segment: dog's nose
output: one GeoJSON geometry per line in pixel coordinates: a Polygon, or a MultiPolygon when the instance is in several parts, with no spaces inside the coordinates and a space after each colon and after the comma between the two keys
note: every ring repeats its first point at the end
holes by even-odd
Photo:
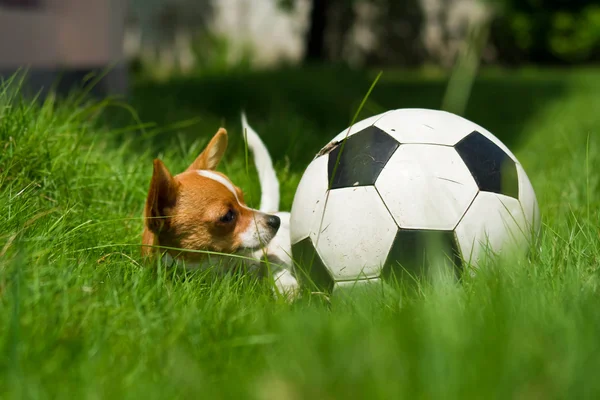
{"type": "Polygon", "coordinates": [[[275,230],[277,230],[280,226],[281,221],[280,218],[274,215],[269,215],[266,221],[267,225],[275,230]]]}

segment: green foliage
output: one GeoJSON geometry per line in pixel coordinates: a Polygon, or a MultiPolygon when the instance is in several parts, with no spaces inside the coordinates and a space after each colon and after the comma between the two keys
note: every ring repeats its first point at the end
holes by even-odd
{"type": "Polygon", "coordinates": [[[226,71],[230,71],[249,70],[251,66],[253,51],[250,45],[243,46],[239,49],[235,49],[227,37],[214,34],[209,31],[195,37],[192,43],[192,53],[195,59],[194,71],[198,73],[209,74],[222,73],[226,71]]]}
{"type": "Polygon", "coordinates": [[[596,5],[590,5],[583,9],[580,13],[575,15],[564,12],[558,12],[553,16],[552,25],[552,30],[549,38],[551,49],[556,56],[570,62],[586,61],[598,56],[596,52],[600,51],[600,6],[596,5]]]}
{"type": "Polygon", "coordinates": [[[596,61],[600,56],[600,7],[585,0],[573,1],[546,0],[538,1],[502,0],[497,2],[502,6],[500,15],[495,23],[492,33],[492,38],[499,52],[499,59],[511,61],[554,62],[570,63],[596,61]]]}
{"type": "Polygon", "coordinates": [[[277,5],[282,9],[286,11],[288,11],[293,10],[296,5],[296,1],[294,0],[276,0],[277,5]]]}

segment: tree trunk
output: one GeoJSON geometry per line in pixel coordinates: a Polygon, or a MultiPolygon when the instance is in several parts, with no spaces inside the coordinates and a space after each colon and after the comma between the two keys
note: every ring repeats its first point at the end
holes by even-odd
{"type": "Polygon", "coordinates": [[[312,9],[310,15],[310,24],[307,36],[304,57],[304,62],[318,62],[326,60],[325,45],[325,34],[327,25],[328,3],[333,0],[312,0],[312,9]]]}

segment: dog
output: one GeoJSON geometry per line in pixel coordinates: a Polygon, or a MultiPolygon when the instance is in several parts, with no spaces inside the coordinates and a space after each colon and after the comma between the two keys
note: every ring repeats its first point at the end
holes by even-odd
{"type": "Polygon", "coordinates": [[[190,269],[202,269],[215,268],[220,272],[227,272],[243,263],[246,270],[264,275],[265,268],[273,279],[277,290],[291,300],[298,295],[298,283],[293,273],[290,237],[290,213],[279,211],[279,183],[268,150],[256,132],[249,125],[244,112],[241,117],[245,141],[253,154],[261,188],[260,209],[251,209],[245,204],[243,193],[225,174],[215,171],[227,148],[228,134],[224,128],[220,128],[201,153],[184,172],[173,176],[163,162],[157,158],[153,162],[153,171],[144,210],[144,230],[142,236],[142,254],[144,258],[151,258],[161,252],[162,261],[167,264],[190,269]]]}

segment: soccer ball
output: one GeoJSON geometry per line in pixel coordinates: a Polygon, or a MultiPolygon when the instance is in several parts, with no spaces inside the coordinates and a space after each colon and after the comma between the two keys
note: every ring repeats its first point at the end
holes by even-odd
{"type": "Polygon", "coordinates": [[[304,172],[294,197],[290,220],[292,252],[297,274],[302,282],[311,282],[324,292],[359,281],[374,282],[404,273],[421,273],[436,256],[440,256],[459,274],[468,266],[476,270],[489,254],[525,254],[540,230],[539,208],[533,188],[521,164],[501,141],[482,127],[459,116],[443,111],[423,109],[399,109],[386,112],[358,122],[338,135],[319,152],[304,172]]]}

